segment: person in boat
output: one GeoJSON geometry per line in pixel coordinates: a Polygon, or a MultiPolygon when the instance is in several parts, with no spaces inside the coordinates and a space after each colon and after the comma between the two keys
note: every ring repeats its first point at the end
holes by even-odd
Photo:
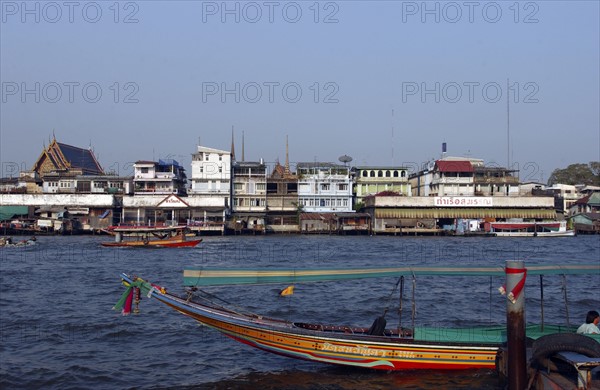
{"type": "Polygon", "coordinates": [[[577,334],[600,334],[600,329],[597,327],[600,322],[600,315],[597,311],[593,310],[588,312],[586,318],[586,322],[580,326],[577,330],[577,334]]]}

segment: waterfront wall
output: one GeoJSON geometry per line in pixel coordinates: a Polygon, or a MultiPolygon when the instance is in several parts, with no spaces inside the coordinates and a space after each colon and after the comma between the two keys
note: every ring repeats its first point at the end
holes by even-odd
{"type": "Polygon", "coordinates": [[[117,205],[114,195],[108,194],[2,194],[0,197],[0,205],[5,206],[53,206],[76,207],[101,207],[110,208],[117,205]]]}

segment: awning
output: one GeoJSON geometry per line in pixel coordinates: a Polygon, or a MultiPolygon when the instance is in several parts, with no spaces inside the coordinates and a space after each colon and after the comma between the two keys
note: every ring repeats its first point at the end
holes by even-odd
{"type": "Polygon", "coordinates": [[[397,219],[416,218],[472,218],[476,219],[489,218],[520,218],[543,219],[556,219],[556,210],[549,209],[507,208],[508,209],[490,208],[456,208],[413,208],[391,209],[375,209],[375,218],[393,218],[397,219]]]}
{"type": "Polygon", "coordinates": [[[66,211],[64,206],[42,206],[38,208],[36,208],[35,212],[36,214],[45,213],[60,213],[66,211]]]}
{"type": "Polygon", "coordinates": [[[27,216],[28,214],[28,206],[0,206],[0,220],[2,221],[11,219],[15,216],[27,216]]]}
{"type": "MultiPolygon", "coordinates": [[[[183,276],[185,286],[200,286],[246,284],[293,283],[344,280],[354,279],[407,276],[412,278],[416,275],[439,276],[503,276],[507,273],[503,267],[470,266],[472,267],[399,267],[379,268],[307,269],[242,269],[220,268],[202,268],[184,269],[183,276]]],[[[579,274],[600,275],[600,264],[595,264],[579,264],[563,266],[551,265],[533,265],[527,266],[527,274],[532,275],[575,275],[579,274]]]]}

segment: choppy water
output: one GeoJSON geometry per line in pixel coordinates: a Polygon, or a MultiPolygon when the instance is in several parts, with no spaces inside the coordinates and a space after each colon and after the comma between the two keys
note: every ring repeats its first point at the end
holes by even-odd
{"type": "MultiPolygon", "coordinates": [[[[504,385],[493,371],[448,372],[418,371],[388,373],[324,365],[276,356],[237,343],[151,300],[142,299],[140,315],[124,317],[110,309],[123,291],[119,277],[120,272],[133,273],[165,286],[171,291],[181,290],[182,269],[193,266],[271,267],[344,267],[403,265],[503,265],[506,259],[522,259],[528,264],[600,262],[600,236],[582,236],[571,238],[436,238],[305,236],[207,237],[199,248],[170,250],[101,248],[98,243],[108,237],[39,237],[37,246],[0,249],[0,388],[121,388],[314,389],[436,389],[441,388],[472,389],[502,389],[504,385]]],[[[395,280],[375,279],[334,283],[317,283],[297,286],[292,298],[280,298],[277,293],[282,286],[265,286],[213,288],[212,293],[258,313],[295,320],[366,326],[389,305],[396,305],[397,295],[388,301],[395,280]]],[[[416,286],[417,325],[451,327],[503,322],[505,303],[496,290],[503,280],[484,278],[418,278],[416,286]]],[[[588,309],[600,310],[600,276],[568,276],[567,281],[568,312],[571,323],[581,323],[588,309]]],[[[545,317],[547,323],[566,323],[566,311],[561,277],[546,277],[544,281],[545,317]]],[[[527,289],[527,321],[539,321],[539,280],[530,278],[527,289]]],[[[412,281],[406,280],[403,325],[410,324],[412,281]]],[[[399,322],[396,314],[388,317],[388,326],[394,326],[399,322]]]]}

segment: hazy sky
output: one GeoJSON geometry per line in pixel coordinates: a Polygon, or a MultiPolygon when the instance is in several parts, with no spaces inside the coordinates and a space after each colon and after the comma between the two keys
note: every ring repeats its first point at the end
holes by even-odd
{"type": "Polygon", "coordinates": [[[440,156],[442,142],[447,142],[449,155],[481,157],[489,164],[506,166],[509,161],[521,171],[521,180],[547,180],[552,170],[574,163],[600,160],[599,1],[480,2],[476,1],[440,2],[374,1],[293,2],[267,1],[248,2],[172,1],[93,2],[79,1],[37,2],[1,1],[1,81],[0,156],[3,177],[12,174],[16,167],[29,170],[54,132],[60,142],[94,149],[103,168],[123,174],[131,173],[128,163],[142,159],[175,158],[188,169],[198,141],[205,146],[229,150],[234,125],[237,157],[241,157],[242,130],[245,138],[245,160],[285,160],[285,138],[289,136],[290,162],[322,161],[335,163],[342,154],[353,156],[353,165],[415,165],[440,156]],[[507,91],[510,102],[510,153],[507,147],[507,91]]]}

